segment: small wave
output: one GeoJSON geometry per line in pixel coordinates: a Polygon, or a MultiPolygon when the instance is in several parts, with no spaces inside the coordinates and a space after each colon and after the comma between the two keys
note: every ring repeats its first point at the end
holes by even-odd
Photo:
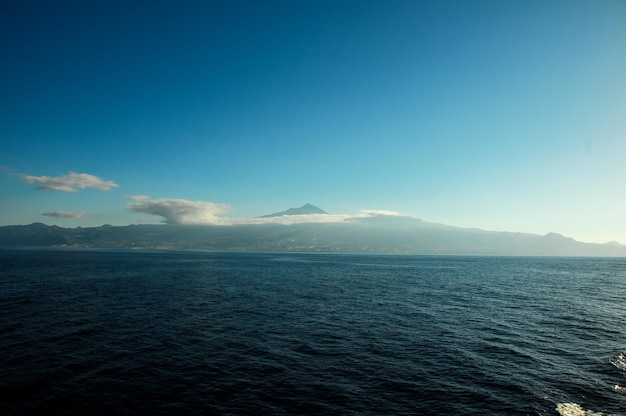
{"type": "Polygon", "coordinates": [[[609,361],[612,365],[621,370],[626,372],[626,354],[622,352],[614,357],[610,358],[609,361]]]}
{"type": "MultiPolygon", "coordinates": [[[[559,403],[556,408],[556,411],[563,416],[620,416],[615,414],[608,414],[591,410],[584,409],[580,404],[574,403],[559,403]]],[[[622,352],[613,357],[609,358],[609,362],[619,370],[626,372],[626,354],[622,352]]],[[[626,388],[616,383],[612,388],[617,392],[622,393],[626,393],[626,388]]]]}
{"type": "Polygon", "coordinates": [[[606,414],[602,412],[597,412],[592,410],[588,410],[584,409],[581,405],[574,403],[559,403],[556,408],[556,410],[560,415],[565,416],[620,416],[613,414],[606,414]]]}

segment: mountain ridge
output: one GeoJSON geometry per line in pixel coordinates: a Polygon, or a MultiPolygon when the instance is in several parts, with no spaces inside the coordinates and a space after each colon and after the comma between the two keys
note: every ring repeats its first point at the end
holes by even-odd
{"type": "Polygon", "coordinates": [[[372,215],[364,217],[353,217],[346,221],[321,223],[307,222],[287,225],[278,223],[215,225],[137,224],[133,225],[66,228],[38,223],[19,225],[0,226],[0,246],[73,247],[155,249],[190,250],[315,252],[403,254],[538,256],[575,256],[626,257],[626,246],[619,244],[607,244],[585,243],[554,233],[544,235],[463,228],[423,221],[417,218],[385,215],[372,215]]]}

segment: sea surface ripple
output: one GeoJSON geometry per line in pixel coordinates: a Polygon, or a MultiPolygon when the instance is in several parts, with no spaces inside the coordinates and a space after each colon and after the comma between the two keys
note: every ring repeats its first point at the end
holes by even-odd
{"type": "Polygon", "coordinates": [[[170,252],[146,251],[1,249],[0,254],[0,413],[8,415],[44,414],[259,415],[323,414],[360,415],[534,415],[581,414],[626,415],[626,394],[618,388],[626,383],[626,373],[619,356],[626,348],[626,259],[395,256],[316,254],[170,252]]]}

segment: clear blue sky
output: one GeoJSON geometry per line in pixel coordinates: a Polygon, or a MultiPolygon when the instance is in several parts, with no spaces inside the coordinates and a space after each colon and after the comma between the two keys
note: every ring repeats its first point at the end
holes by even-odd
{"type": "Polygon", "coordinates": [[[163,221],[159,210],[193,206],[192,215],[206,209],[205,220],[259,216],[310,202],[334,214],[353,215],[364,209],[390,210],[431,221],[466,227],[538,233],[557,232],[586,242],[626,241],[626,2],[621,0],[583,1],[306,1],[28,1],[2,2],[0,17],[0,225],[42,222],[70,227],[163,221]]]}

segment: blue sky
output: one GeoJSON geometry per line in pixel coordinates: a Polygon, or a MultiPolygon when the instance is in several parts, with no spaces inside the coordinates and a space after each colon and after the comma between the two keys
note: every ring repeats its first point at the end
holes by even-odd
{"type": "Polygon", "coordinates": [[[340,216],[358,215],[361,210],[388,210],[430,221],[466,227],[537,233],[557,232],[586,242],[626,241],[626,2],[618,0],[588,1],[299,1],[4,2],[0,9],[0,166],[0,225],[42,222],[70,227],[168,222],[226,223],[311,203],[340,216]]]}

